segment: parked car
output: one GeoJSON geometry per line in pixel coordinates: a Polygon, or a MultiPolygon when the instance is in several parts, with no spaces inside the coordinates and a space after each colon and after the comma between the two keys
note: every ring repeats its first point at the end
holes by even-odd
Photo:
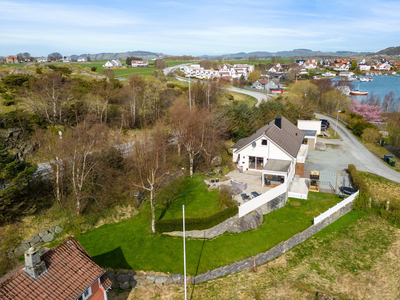
{"type": "Polygon", "coordinates": [[[328,129],[330,126],[330,124],[328,120],[324,119],[320,119],[322,125],[323,124],[327,126],[328,129]]]}
{"type": "Polygon", "coordinates": [[[328,128],[329,127],[325,124],[321,124],[321,131],[326,131],[328,128]]]}

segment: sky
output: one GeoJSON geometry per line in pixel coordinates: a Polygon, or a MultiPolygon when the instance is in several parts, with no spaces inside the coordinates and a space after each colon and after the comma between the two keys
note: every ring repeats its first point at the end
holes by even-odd
{"type": "Polygon", "coordinates": [[[393,46],[399,46],[400,34],[400,1],[376,0],[281,0],[277,1],[227,0],[146,1],[128,0],[79,0],[58,1],[54,0],[18,0],[6,1],[0,0],[0,56],[14,55],[23,52],[28,52],[33,56],[46,56],[53,52],[59,52],[64,55],[143,50],[171,55],[217,55],[241,52],[266,51],[270,52],[285,51],[296,49],[310,49],[316,51],[341,51],[374,52],[393,46]]]}

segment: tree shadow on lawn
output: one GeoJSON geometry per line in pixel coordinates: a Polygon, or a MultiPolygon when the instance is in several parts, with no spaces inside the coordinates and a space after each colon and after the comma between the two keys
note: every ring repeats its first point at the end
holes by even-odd
{"type": "Polygon", "coordinates": [[[127,270],[132,269],[132,268],[126,260],[122,250],[121,247],[119,247],[115,249],[105,253],[92,257],[95,262],[100,266],[103,268],[107,268],[108,267],[114,269],[122,269],[127,270]]]}
{"type": "MultiPolygon", "coordinates": [[[[202,245],[200,253],[199,258],[196,269],[196,271],[194,276],[197,276],[203,252],[206,240],[205,236],[205,232],[204,231],[204,236],[202,245]]],[[[194,282],[193,285],[192,290],[190,296],[190,300],[194,299],[193,298],[194,290],[195,290],[196,282],[194,282]]]]}

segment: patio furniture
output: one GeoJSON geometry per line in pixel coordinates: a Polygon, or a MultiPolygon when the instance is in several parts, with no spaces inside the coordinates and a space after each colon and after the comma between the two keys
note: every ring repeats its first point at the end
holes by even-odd
{"type": "Polygon", "coordinates": [[[214,180],[218,183],[219,182],[219,178],[217,178],[214,180]]]}
{"type": "Polygon", "coordinates": [[[266,178],[264,178],[265,185],[271,185],[271,180],[270,180],[266,178]]]}
{"type": "Polygon", "coordinates": [[[257,197],[261,195],[257,192],[255,191],[253,191],[252,193],[251,191],[251,195],[254,197],[257,197]]]}
{"type": "Polygon", "coordinates": [[[239,182],[235,181],[231,181],[232,186],[236,188],[238,188],[242,190],[248,189],[247,188],[247,183],[239,182]]]}
{"type": "Polygon", "coordinates": [[[250,198],[246,193],[242,193],[241,196],[243,201],[245,201],[249,199],[250,198]]]}

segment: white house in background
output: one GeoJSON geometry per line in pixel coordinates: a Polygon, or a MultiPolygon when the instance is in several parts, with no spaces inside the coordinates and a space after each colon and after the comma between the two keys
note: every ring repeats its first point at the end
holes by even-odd
{"type": "Polygon", "coordinates": [[[103,65],[103,69],[104,68],[118,67],[122,66],[122,64],[118,59],[114,59],[110,61],[108,61],[103,65]]]}
{"type": "Polygon", "coordinates": [[[237,163],[237,166],[241,172],[252,171],[260,172],[262,180],[260,184],[265,186],[284,185],[286,190],[288,190],[295,174],[297,163],[304,163],[308,152],[308,146],[302,144],[305,136],[304,132],[299,129],[284,117],[279,116],[255,132],[252,136],[240,140],[230,148],[233,150],[233,162],[237,163]]]}
{"type": "Polygon", "coordinates": [[[362,71],[370,71],[371,67],[370,65],[364,64],[358,64],[358,66],[361,72],[362,71]]]}
{"type": "Polygon", "coordinates": [[[309,149],[311,150],[315,149],[315,145],[317,141],[317,136],[321,134],[321,121],[319,120],[298,120],[297,123],[297,127],[305,134],[303,143],[308,145],[309,149]]]}
{"type": "Polygon", "coordinates": [[[317,68],[317,61],[314,59],[310,59],[312,60],[309,60],[302,65],[305,69],[310,70],[308,69],[313,69],[317,68]]]}
{"type": "Polygon", "coordinates": [[[384,63],[380,63],[375,66],[375,70],[377,70],[384,71],[382,70],[390,71],[391,67],[390,63],[386,63],[388,62],[384,63]]]}
{"type": "Polygon", "coordinates": [[[235,78],[239,79],[243,76],[246,80],[249,73],[254,71],[254,66],[243,64],[240,64],[231,66],[229,65],[224,65],[220,66],[218,70],[210,69],[205,69],[199,65],[194,65],[184,66],[180,69],[184,74],[189,76],[194,77],[201,79],[208,79],[225,77],[230,79],[235,78]]]}
{"type": "Polygon", "coordinates": [[[148,60],[132,60],[131,62],[131,66],[134,67],[148,67],[149,63],[148,60]]]}
{"type": "Polygon", "coordinates": [[[349,69],[349,65],[345,63],[338,63],[334,64],[334,70],[337,71],[348,71],[349,69]]]}
{"type": "Polygon", "coordinates": [[[67,63],[71,62],[71,57],[69,56],[64,56],[62,61],[65,63],[67,63]]]}
{"type": "Polygon", "coordinates": [[[87,62],[87,58],[85,57],[79,57],[77,60],[77,62],[87,62]]]}

